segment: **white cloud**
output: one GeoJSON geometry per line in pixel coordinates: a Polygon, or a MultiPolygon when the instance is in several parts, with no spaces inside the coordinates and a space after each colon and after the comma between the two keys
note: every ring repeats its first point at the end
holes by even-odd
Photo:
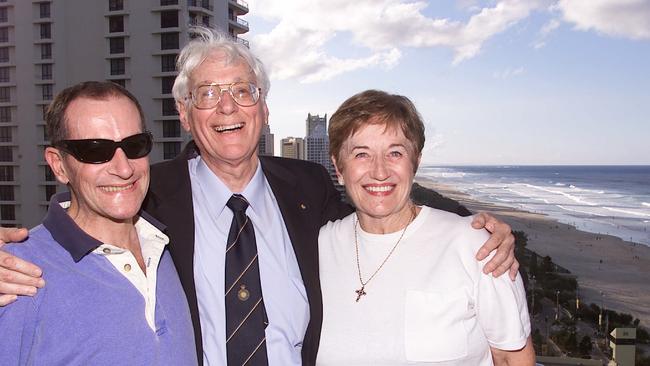
{"type": "Polygon", "coordinates": [[[536,49],[543,48],[546,44],[546,40],[550,34],[554,32],[560,25],[560,21],[556,19],[552,19],[546,23],[540,30],[538,35],[538,39],[536,41],[533,46],[536,49]]]}
{"type": "Polygon", "coordinates": [[[594,30],[601,33],[609,35],[634,39],[650,39],[650,2],[646,0],[559,0],[557,6],[562,13],[565,21],[575,24],[575,27],[580,30],[594,30]]]}
{"type": "Polygon", "coordinates": [[[249,0],[251,12],[276,25],[270,32],[256,35],[252,41],[252,48],[265,62],[274,79],[296,78],[302,82],[313,82],[330,79],[343,73],[363,68],[378,67],[390,68],[397,64],[401,55],[401,49],[408,47],[448,47],[454,52],[453,64],[473,58],[480,52],[484,42],[529,16],[530,12],[540,7],[549,0],[499,0],[493,7],[480,9],[465,22],[444,18],[428,18],[422,11],[429,5],[423,1],[399,0],[249,0]],[[355,52],[355,57],[333,56],[327,49],[335,37],[350,38],[350,53],[355,52]],[[357,56],[360,51],[366,55],[357,56]]]}
{"type": "Polygon", "coordinates": [[[516,68],[509,68],[502,71],[495,72],[493,73],[493,77],[497,79],[507,79],[509,78],[518,76],[524,73],[524,71],[525,71],[523,67],[520,67],[516,68]]]}
{"type": "Polygon", "coordinates": [[[326,80],[351,71],[369,68],[392,68],[397,64],[406,48],[420,48],[441,47],[450,49],[453,53],[452,63],[456,65],[477,56],[487,41],[529,17],[533,11],[544,10],[551,17],[532,41],[533,48],[543,48],[550,35],[561,26],[560,20],[574,25],[576,29],[635,39],[650,39],[650,1],[643,0],[456,0],[456,7],[464,11],[468,19],[456,19],[426,16],[424,11],[437,5],[434,1],[410,0],[249,0],[250,11],[273,26],[268,32],[255,35],[250,43],[254,50],[264,61],[274,79],[295,79],[305,83],[326,80]]]}

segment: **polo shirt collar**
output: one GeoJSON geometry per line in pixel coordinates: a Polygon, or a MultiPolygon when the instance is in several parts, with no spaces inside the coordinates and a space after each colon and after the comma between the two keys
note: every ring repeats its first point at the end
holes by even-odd
{"type": "MultiPolygon", "coordinates": [[[[51,234],[54,240],[66,250],[71,256],[75,262],[79,262],[84,256],[91,252],[104,243],[91,236],[81,229],[67,213],[66,209],[69,205],[71,198],[69,191],[52,195],[49,205],[48,211],[43,221],[43,225],[51,234]]],[[[149,215],[145,212],[141,210],[139,213],[140,218],[148,222],[161,231],[165,229],[164,225],[149,215]]]]}

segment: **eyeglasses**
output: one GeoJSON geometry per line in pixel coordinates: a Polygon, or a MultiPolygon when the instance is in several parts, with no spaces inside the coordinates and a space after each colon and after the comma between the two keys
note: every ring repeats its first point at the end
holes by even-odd
{"type": "Polygon", "coordinates": [[[261,89],[251,82],[237,82],[229,84],[222,84],[212,83],[198,86],[190,95],[194,106],[198,109],[211,109],[217,106],[224,91],[228,91],[230,95],[238,106],[246,107],[255,105],[259,99],[261,89]]]}
{"type": "Polygon", "coordinates": [[[54,144],[54,146],[70,154],[80,162],[92,164],[99,164],[111,161],[117,148],[121,148],[129,159],[137,159],[147,156],[151,151],[153,142],[153,138],[150,132],[144,132],[127,137],[120,141],[116,141],[105,139],[90,139],[68,140],[62,140],[54,144]]]}

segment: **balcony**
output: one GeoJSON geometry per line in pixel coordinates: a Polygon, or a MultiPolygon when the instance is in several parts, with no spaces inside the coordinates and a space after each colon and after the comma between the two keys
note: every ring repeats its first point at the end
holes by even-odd
{"type": "Polygon", "coordinates": [[[233,15],[229,16],[229,22],[233,32],[234,33],[240,34],[241,33],[245,33],[249,31],[249,26],[247,21],[233,15]]]}
{"type": "Polygon", "coordinates": [[[213,7],[210,3],[209,0],[187,0],[188,7],[201,8],[209,11],[213,11],[213,7]]]}
{"type": "Polygon", "coordinates": [[[242,44],[248,48],[250,48],[249,41],[239,37],[233,37],[234,40],[238,43],[242,44]]]}
{"type": "Polygon", "coordinates": [[[229,7],[230,9],[234,11],[237,15],[243,15],[248,13],[249,11],[248,3],[242,0],[230,0],[228,1],[229,7]]]}

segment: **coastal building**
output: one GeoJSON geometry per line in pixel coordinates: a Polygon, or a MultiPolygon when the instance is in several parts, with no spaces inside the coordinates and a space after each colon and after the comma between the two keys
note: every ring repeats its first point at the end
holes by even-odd
{"type": "Polygon", "coordinates": [[[615,328],[610,334],[610,347],[612,350],[612,361],[610,361],[609,366],[635,366],[636,342],[636,328],[615,328]]]}
{"type": "Polygon", "coordinates": [[[290,158],[302,160],[305,160],[304,139],[299,137],[288,137],[281,140],[281,156],[286,158],[290,158]]]}
{"type": "Polygon", "coordinates": [[[314,115],[308,114],[306,121],[306,136],[305,138],[306,160],[323,165],[329,172],[334,171],[329,156],[329,141],[327,133],[327,115],[321,117],[318,115],[314,115]]]}
{"type": "Polygon", "coordinates": [[[329,152],[329,140],[327,132],[327,113],[323,118],[318,115],[314,115],[308,114],[306,121],[305,154],[305,159],[322,165],[326,168],[335,187],[341,194],[343,199],[346,200],[345,188],[339,184],[333,164],[332,164],[329,152]]]}
{"type": "Polygon", "coordinates": [[[175,63],[178,53],[190,38],[188,29],[191,25],[200,24],[225,30],[240,42],[247,44],[246,40],[238,37],[249,30],[247,22],[239,17],[249,12],[247,4],[241,0],[78,0],[52,1],[0,0],[0,226],[32,226],[40,222],[46,210],[49,199],[59,188],[52,173],[43,159],[43,149],[49,142],[44,129],[44,112],[56,93],[68,86],[84,80],[109,80],[124,86],[136,95],[144,109],[148,129],[152,131],[155,141],[151,157],[152,162],[175,157],[189,138],[181,129],[171,90],[176,75],[175,63]]]}
{"type": "Polygon", "coordinates": [[[258,154],[261,155],[274,156],[274,136],[271,132],[268,124],[264,124],[262,127],[262,130],[258,147],[258,154]]]}

